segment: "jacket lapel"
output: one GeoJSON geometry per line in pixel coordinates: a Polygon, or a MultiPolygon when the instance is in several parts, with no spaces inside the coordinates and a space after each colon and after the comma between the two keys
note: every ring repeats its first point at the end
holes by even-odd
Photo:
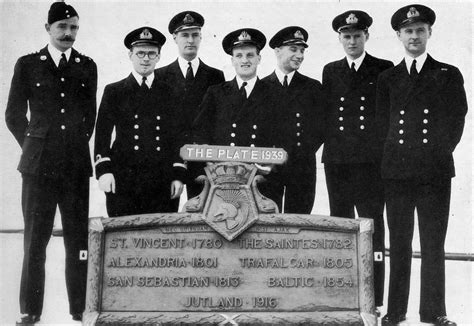
{"type": "Polygon", "coordinates": [[[434,61],[428,54],[428,56],[420,72],[418,77],[414,83],[410,91],[409,98],[413,97],[422,92],[429,86],[434,85],[436,70],[432,68],[434,68],[434,61]]]}
{"type": "Polygon", "coordinates": [[[339,80],[339,82],[343,89],[343,94],[345,94],[349,92],[353,89],[352,85],[353,79],[353,77],[349,68],[346,58],[344,58],[338,62],[336,67],[337,71],[336,76],[339,80]]]}

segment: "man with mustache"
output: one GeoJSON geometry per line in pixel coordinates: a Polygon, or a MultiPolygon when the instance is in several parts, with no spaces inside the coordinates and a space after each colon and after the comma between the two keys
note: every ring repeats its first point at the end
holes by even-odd
{"type": "MultiPolygon", "coordinates": [[[[193,124],[193,140],[199,144],[205,144],[235,146],[270,147],[277,144],[275,135],[277,131],[275,127],[276,100],[269,84],[261,81],[257,76],[257,68],[261,61],[260,51],[265,46],[266,40],[264,34],[253,28],[243,28],[230,33],[223,39],[222,44],[224,51],[231,56],[232,64],[236,72],[236,76],[233,80],[209,87],[200,106],[200,112],[193,124]]],[[[267,175],[270,171],[271,167],[258,165],[260,172],[267,175]]]]}
{"type": "Polygon", "coordinates": [[[392,62],[373,57],[365,51],[365,45],[369,38],[368,28],[372,25],[372,19],[365,11],[351,10],[336,16],[332,23],[333,30],[339,34],[339,40],[346,54],[346,58],[327,64],[323,70],[323,87],[328,103],[326,111],[326,133],[322,161],[325,165],[326,182],[328,191],[331,216],[355,218],[355,207],[359,216],[374,219],[373,249],[374,253],[374,273],[375,303],[376,307],[383,306],[384,276],[384,223],[383,216],[384,206],[383,185],[380,173],[380,162],[373,148],[375,140],[375,103],[377,78],[381,72],[393,66],[392,62]]]}
{"type": "Polygon", "coordinates": [[[453,153],[463,133],[467,104],[462,75],[457,67],[436,61],[425,51],[436,17],[432,9],[422,5],[414,4],[399,9],[392,15],[391,24],[405,50],[405,57],[398,65],[380,74],[377,92],[377,118],[382,177],[384,181],[387,206],[387,218],[390,235],[390,276],[387,314],[382,318],[382,325],[395,325],[406,319],[406,315],[409,295],[412,252],[411,246],[414,227],[414,210],[417,209],[421,252],[420,321],[441,326],[453,326],[457,324],[446,317],[445,292],[445,259],[444,244],[448,225],[451,189],[451,178],[455,176],[453,153]]]}
{"type": "Polygon", "coordinates": [[[133,66],[133,71],[127,78],[106,86],[99,109],[95,140],[95,154],[96,176],[99,181],[99,188],[105,192],[108,216],[117,216],[175,211],[172,201],[181,195],[186,168],[179,156],[179,146],[181,142],[182,132],[181,120],[173,99],[171,87],[158,79],[154,71],[156,65],[160,58],[160,51],[166,40],[165,36],[156,29],[144,26],[130,32],[124,39],[124,44],[129,50],[128,56],[133,66]],[[114,128],[117,136],[111,145],[114,128]]]}
{"type": "Polygon", "coordinates": [[[93,131],[96,113],[97,68],[92,59],[72,49],[79,27],[79,15],[73,7],[62,2],[56,2],[51,5],[45,27],[50,37],[50,43],[38,52],[21,57],[16,63],[6,110],[6,124],[22,148],[22,154],[18,168],[22,175],[22,206],[24,218],[24,253],[20,292],[20,310],[23,315],[16,325],[32,325],[40,320],[43,308],[45,273],[46,248],[51,235],[57,205],[61,214],[66,255],[65,270],[70,313],[73,320],[80,321],[85,307],[87,260],[89,181],[92,170],[88,143],[93,131]]]}
{"type": "MultiPolygon", "coordinates": [[[[202,38],[202,34],[201,30],[204,24],[204,18],[198,13],[191,11],[185,11],[179,13],[172,18],[169,24],[168,29],[178,47],[179,56],[174,62],[164,67],[157,69],[157,78],[167,83],[172,87],[173,95],[178,102],[178,108],[181,112],[180,119],[183,120],[185,131],[185,142],[189,142],[193,120],[195,119],[198,113],[198,108],[209,86],[221,83],[225,81],[223,72],[207,65],[198,57],[198,53],[202,38]]],[[[200,174],[204,174],[202,164],[195,162],[188,162],[188,167],[189,179],[186,183],[188,199],[198,195],[202,187],[193,180],[200,174]]],[[[178,201],[175,201],[176,211],[178,207],[178,201]]]]}
{"type": "Polygon", "coordinates": [[[274,88],[274,94],[279,98],[278,103],[280,104],[278,126],[281,142],[278,147],[283,147],[287,152],[289,158],[287,164],[280,168],[280,172],[272,177],[272,182],[268,185],[269,191],[273,191],[281,212],[284,199],[284,212],[293,213],[310,214],[314,203],[316,175],[316,164],[315,153],[323,142],[324,130],[324,115],[325,101],[321,83],[298,72],[304,58],[305,51],[307,47],[308,34],[306,30],[298,26],[291,26],[282,29],[273,36],[269,43],[270,47],[274,50],[277,61],[277,67],[273,73],[261,80],[271,84],[274,88]]]}

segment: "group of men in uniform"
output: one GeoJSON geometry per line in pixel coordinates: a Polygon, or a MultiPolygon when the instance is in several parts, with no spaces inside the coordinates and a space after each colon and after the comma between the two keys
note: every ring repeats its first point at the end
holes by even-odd
{"type": "MultiPolygon", "coordinates": [[[[208,66],[198,56],[204,17],[193,11],[181,12],[171,19],[168,30],[178,47],[179,57],[169,65],[155,70],[166,37],[155,28],[144,26],[130,32],[124,40],[133,69],[129,77],[105,87],[97,118],[94,151],[95,172],[100,187],[106,194],[108,216],[177,211],[179,197],[186,183],[189,198],[198,195],[201,187],[192,181],[202,172],[202,165],[183,161],[177,153],[184,143],[238,146],[282,147],[289,153],[289,160],[285,166],[257,166],[268,180],[261,192],[276,201],[281,212],[309,214],[313,207],[316,177],[315,153],[324,142],[323,155],[331,216],[354,218],[356,207],[358,215],[374,219],[375,228],[373,242],[374,254],[375,306],[383,306],[384,270],[384,233],[383,210],[386,202],[391,248],[388,312],[382,319],[382,325],[395,325],[405,319],[408,299],[414,207],[418,210],[422,255],[420,316],[422,321],[444,326],[456,325],[446,317],[444,282],[444,242],[449,212],[450,181],[454,174],[452,154],[461,136],[467,107],[462,76],[457,68],[434,60],[425,51],[436,14],[427,6],[411,5],[399,9],[392,17],[392,26],[405,48],[405,59],[398,65],[369,55],[365,50],[372,19],[365,11],[352,10],[334,17],[332,27],[338,34],[346,56],[323,67],[323,83],[298,73],[308,44],[308,32],[300,26],[289,26],[276,33],[268,43],[276,55],[277,67],[272,74],[262,79],[257,78],[257,70],[267,38],[257,29],[245,28],[228,33],[222,41],[223,50],[229,55],[237,77],[225,82],[222,71],[208,66]]],[[[94,61],[72,49],[79,25],[79,16],[72,6],[59,1],[51,6],[46,26],[51,42],[41,51],[20,58],[15,67],[6,113],[7,124],[23,151],[18,169],[23,176],[22,205],[25,225],[24,256],[20,298],[21,318],[17,325],[30,325],[40,321],[44,291],[44,268],[46,247],[51,234],[55,210],[59,206],[63,223],[66,252],[66,281],[72,318],[81,321],[85,297],[89,179],[92,174],[88,146],[96,116],[97,69],[94,61]]]]}

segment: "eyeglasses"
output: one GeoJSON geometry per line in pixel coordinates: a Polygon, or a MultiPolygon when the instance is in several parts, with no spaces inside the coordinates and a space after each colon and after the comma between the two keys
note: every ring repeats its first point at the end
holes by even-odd
{"type": "Polygon", "coordinates": [[[150,60],[156,59],[158,56],[158,52],[153,51],[147,52],[143,51],[139,51],[135,53],[138,58],[142,59],[147,55],[150,60]]]}

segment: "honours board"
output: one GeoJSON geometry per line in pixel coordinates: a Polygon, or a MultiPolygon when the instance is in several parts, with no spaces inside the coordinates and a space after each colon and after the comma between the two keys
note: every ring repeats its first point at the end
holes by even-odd
{"type": "Polygon", "coordinates": [[[334,315],[343,320],[345,324],[363,324],[361,313],[370,311],[373,304],[370,267],[371,261],[364,251],[370,246],[371,221],[363,220],[369,224],[368,230],[361,232],[361,221],[320,216],[279,214],[264,216],[244,233],[232,241],[226,240],[200,219],[199,214],[177,214],[158,214],[99,220],[95,221],[97,231],[91,232],[90,255],[98,268],[89,268],[88,301],[89,319],[99,324],[123,322],[129,324],[148,322],[163,322],[163,317],[172,324],[173,319],[196,324],[196,318],[209,318],[217,324],[230,317],[236,325],[259,325],[259,313],[271,318],[282,315],[287,326],[294,320],[306,318],[310,325],[334,315]],[[247,321],[239,320],[245,316],[247,321]]]}

